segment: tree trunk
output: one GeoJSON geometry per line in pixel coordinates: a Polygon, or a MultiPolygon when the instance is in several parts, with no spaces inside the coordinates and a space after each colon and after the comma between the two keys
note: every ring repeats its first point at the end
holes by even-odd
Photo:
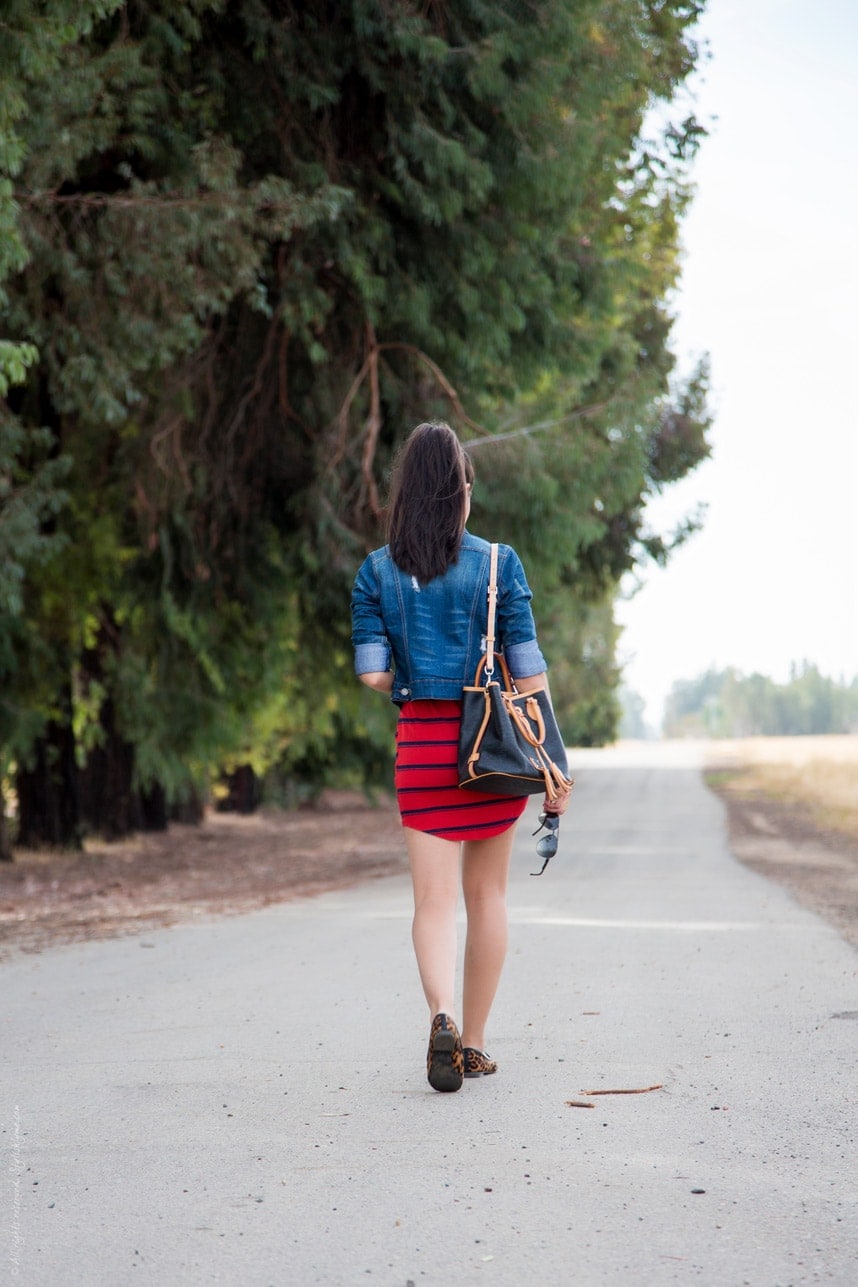
{"type": "Polygon", "coordinates": [[[140,810],[140,824],[142,829],[148,831],[163,831],[168,829],[168,808],[164,789],[159,782],[155,782],[145,790],[141,790],[139,794],[140,810]]]}
{"type": "Polygon", "coordinates": [[[5,796],[0,786],[0,862],[13,862],[13,856],[9,831],[8,822],[5,811],[5,796]]]}
{"type": "Polygon", "coordinates": [[[98,743],[88,755],[85,767],[81,773],[81,811],[87,827],[108,841],[118,840],[145,826],[151,816],[157,822],[157,800],[141,793],[134,783],[136,754],[134,745],[123,736],[118,724],[115,704],[110,689],[111,661],[119,655],[122,641],[121,629],[111,613],[105,609],[94,645],[85,651],[81,660],[81,680],[86,690],[91,685],[98,685],[103,691],[99,709],[100,736],[98,743]]]}
{"type": "Polygon", "coordinates": [[[229,794],[218,803],[218,811],[235,812],[242,814],[252,814],[260,803],[259,781],[251,765],[241,765],[225,778],[229,794]]]}
{"type": "Polygon", "coordinates": [[[88,827],[108,841],[121,839],[142,825],[141,800],[133,785],[135,754],[133,745],[125,740],[116,728],[113,698],[107,697],[102,704],[100,719],[103,732],[102,742],[88,756],[86,766],[81,775],[82,815],[88,827]]]}
{"type": "MultiPolygon", "coordinates": [[[[75,740],[69,717],[68,722],[49,721],[43,735],[36,742],[31,766],[17,769],[16,782],[18,805],[18,827],[17,844],[26,848],[52,847],[81,848],[81,836],[78,786],[78,772],[75,760],[75,740]]],[[[68,690],[63,696],[70,717],[71,696],[68,690]]]]}
{"type": "Polygon", "coordinates": [[[169,820],[175,822],[190,825],[198,825],[203,821],[205,810],[205,802],[197,790],[193,787],[189,787],[182,798],[173,803],[169,811],[169,820]]]}

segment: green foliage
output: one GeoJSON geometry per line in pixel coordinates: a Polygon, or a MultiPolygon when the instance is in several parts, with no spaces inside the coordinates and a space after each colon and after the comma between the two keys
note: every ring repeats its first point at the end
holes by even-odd
{"type": "Polygon", "coordinates": [[[3,618],[18,617],[23,609],[22,588],[26,571],[46,562],[54,555],[65,539],[62,533],[49,532],[46,525],[64,504],[65,494],[60,485],[67,471],[68,461],[43,459],[52,446],[48,431],[26,430],[13,420],[0,419],[0,631],[3,618]]]}
{"type": "Polygon", "coordinates": [[[607,597],[592,605],[566,595],[554,598],[555,614],[540,620],[540,640],[550,659],[550,684],[553,703],[567,744],[581,746],[604,745],[616,737],[621,711],[616,691],[619,678],[614,652],[618,630],[613,620],[611,599],[607,597]]]}
{"type": "Polygon", "coordinates": [[[758,673],[745,676],[732,667],[722,671],[711,670],[696,678],[675,683],[665,705],[664,735],[675,737],[695,736],[714,737],[775,736],[854,733],[858,728],[858,677],[848,684],[823,676],[817,667],[806,661],[792,668],[790,680],[782,685],[758,673]]]}
{"type": "Polygon", "coordinates": [[[348,639],[348,593],[358,560],[378,539],[385,472],[400,440],[417,420],[442,413],[473,440],[478,479],[473,528],[519,546],[536,592],[537,615],[569,736],[580,742],[609,739],[618,717],[611,601],[619,576],[641,556],[666,557],[669,543],[643,528],[645,497],[686,472],[706,454],[705,370],[676,378],[665,301],[678,278],[677,226],[688,198],[687,168],[702,131],[691,116],[645,139],[643,123],[653,102],[669,103],[698,58],[691,32],[702,5],[691,0],[554,0],[538,6],[466,0],[456,6],[283,0],[54,3],[49,18],[14,0],[3,8],[0,70],[10,87],[0,129],[0,277],[9,343],[0,348],[6,400],[0,467],[18,507],[0,514],[16,557],[0,590],[11,627],[0,635],[0,689],[15,681],[16,707],[0,737],[24,751],[70,684],[80,760],[103,738],[107,700],[123,738],[134,744],[140,784],[162,783],[173,796],[236,763],[317,783],[345,773],[379,781],[389,757],[391,712],[354,684],[348,639]]]}

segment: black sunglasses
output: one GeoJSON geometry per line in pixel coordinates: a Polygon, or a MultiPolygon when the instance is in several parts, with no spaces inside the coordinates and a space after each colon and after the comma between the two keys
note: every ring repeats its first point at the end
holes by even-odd
{"type": "Polygon", "coordinates": [[[539,815],[539,826],[533,835],[537,835],[544,827],[548,832],[538,840],[536,849],[538,856],[544,859],[543,865],[539,872],[531,872],[531,876],[539,876],[543,874],[550,860],[557,853],[560,821],[560,815],[543,812],[539,815]]]}

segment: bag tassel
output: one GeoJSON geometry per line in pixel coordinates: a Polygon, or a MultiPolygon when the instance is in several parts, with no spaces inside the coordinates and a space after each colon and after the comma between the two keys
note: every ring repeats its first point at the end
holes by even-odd
{"type": "Polygon", "coordinates": [[[545,751],[542,744],[545,737],[545,728],[541,710],[534,698],[527,701],[527,711],[530,718],[537,726],[536,734],[531,724],[513,700],[505,699],[505,706],[525,739],[534,748],[535,756],[531,762],[544,776],[546,797],[552,802],[574,785],[574,779],[567,778],[545,751]]]}

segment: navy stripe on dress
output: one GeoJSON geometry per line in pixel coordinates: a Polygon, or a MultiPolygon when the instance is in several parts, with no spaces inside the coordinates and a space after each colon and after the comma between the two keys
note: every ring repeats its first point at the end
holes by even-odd
{"type": "Polygon", "coordinates": [[[395,784],[402,823],[406,827],[454,841],[489,838],[506,830],[517,821],[527,804],[527,796],[513,797],[463,790],[458,786],[457,757],[461,702],[420,700],[407,703],[401,706],[396,743],[395,784]]]}

